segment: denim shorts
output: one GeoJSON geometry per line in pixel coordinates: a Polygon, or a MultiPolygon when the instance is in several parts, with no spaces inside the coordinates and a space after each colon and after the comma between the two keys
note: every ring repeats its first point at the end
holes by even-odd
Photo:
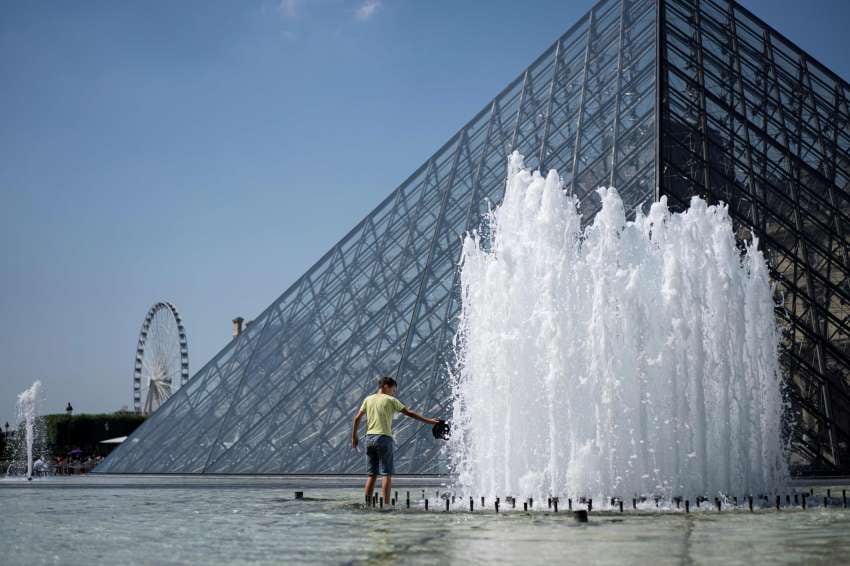
{"type": "Polygon", "coordinates": [[[365,435],[368,471],[368,475],[375,476],[379,474],[379,465],[384,475],[392,475],[394,471],[393,459],[394,443],[392,437],[383,435],[373,435],[365,435]]]}

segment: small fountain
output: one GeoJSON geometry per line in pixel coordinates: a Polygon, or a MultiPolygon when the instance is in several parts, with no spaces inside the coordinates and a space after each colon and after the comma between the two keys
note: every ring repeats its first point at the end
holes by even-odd
{"type": "Polygon", "coordinates": [[[728,493],[774,493],[788,478],[781,428],[783,408],[772,290],[764,257],[755,241],[739,250],[726,207],[694,198],[686,212],[670,213],[664,198],[629,222],[616,189],[598,189],[603,207],[584,230],[576,197],[566,194],[555,170],[545,176],[524,169],[521,155],[510,156],[505,200],[485,220],[486,239],[475,232],[465,239],[461,270],[462,311],[455,345],[458,363],[452,368],[454,427],[449,451],[453,473],[460,487],[470,493],[492,494],[515,493],[542,499],[559,494],[606,497],[722,495],[728,493]]]}
{"type": "MultiPolygon", "coordinates": [[[[19,439],[17,453],[22,447],[25,451],[26,457],[26,476],[28,480],[32,480],[33,470],[33,447],[36,436],[36,419],[38,411],[38,406],[41,399],[41,384],[40,380],[36,380],[30,387],[18,395],[17,404],[17,413],[18,421],[21,425],[25,434],[23,439],[19,439]]],[[[8,476],[12,466],[7,472],[8,476]]]]}

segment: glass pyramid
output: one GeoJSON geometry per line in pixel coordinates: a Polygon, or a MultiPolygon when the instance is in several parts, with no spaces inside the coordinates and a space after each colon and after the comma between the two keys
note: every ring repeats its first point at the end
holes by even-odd
{"type": "MultiPolygon", "coordinates": [[[[847,85],[733,1],[709,0],[602,0],[531,64],[207,364],[96,469],[106,473],[183,473],[318,474],[363,473],[363,455],[349,448],[352,417],[362,398],[374,391],[377,375],[396,375],[401,400],[423,414],[448,416],[451,404],[446,374],[459,305],[457,267],[464,233],[479,226],[482,214],[503,196],[507,155],[516,148],[530,167],[557,168],[569,190],[580,196],[585,217],[592,217],[598,204],[592,193],[597,186],[616,186],[631,211],[664,194],[681,206],[694,194],[729,203],[743,238],[757,235],[769,254],[785,307],[776,309],[786,331],[782,354],[787,373],[793,462],[801,472],[848,469],[850,295],[847,227],[850,169],[847,85]]],[[[445,473],[446,459],[426,428],[405,418],[396,428],[396,464],[398,473],[445,473]]]]}

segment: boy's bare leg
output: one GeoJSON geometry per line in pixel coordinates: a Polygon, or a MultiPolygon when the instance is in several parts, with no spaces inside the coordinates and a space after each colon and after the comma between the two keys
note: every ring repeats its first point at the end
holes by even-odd
{"type": "Polygon", "coordinates": [[[392,475],[384,475],[382,481],[382,495],[385,502],[390,503],[390,496],[392,479],[392,475]]]}
{"type": "Polygon", "coordinates": [[[371,500],[372,495],[376,481],[376,475],[368,475],[365,486],[365,490],[364,499],[371,500]]]}

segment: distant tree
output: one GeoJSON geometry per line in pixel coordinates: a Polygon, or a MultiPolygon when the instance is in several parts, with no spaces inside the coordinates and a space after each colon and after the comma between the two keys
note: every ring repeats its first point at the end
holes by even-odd
{"type": "Polygon", "coordinates": [[[80,449],[86,455],[106,455],[115,445],[104,445],[99,443],[107,439],[129,435],[147,418],[132,412],[120,412],[108,414],[80,414],[76,415],[58,414],[45,415],[43,418],[49,450],[54,456],[64,456],[74,449],[80,449]]]}

